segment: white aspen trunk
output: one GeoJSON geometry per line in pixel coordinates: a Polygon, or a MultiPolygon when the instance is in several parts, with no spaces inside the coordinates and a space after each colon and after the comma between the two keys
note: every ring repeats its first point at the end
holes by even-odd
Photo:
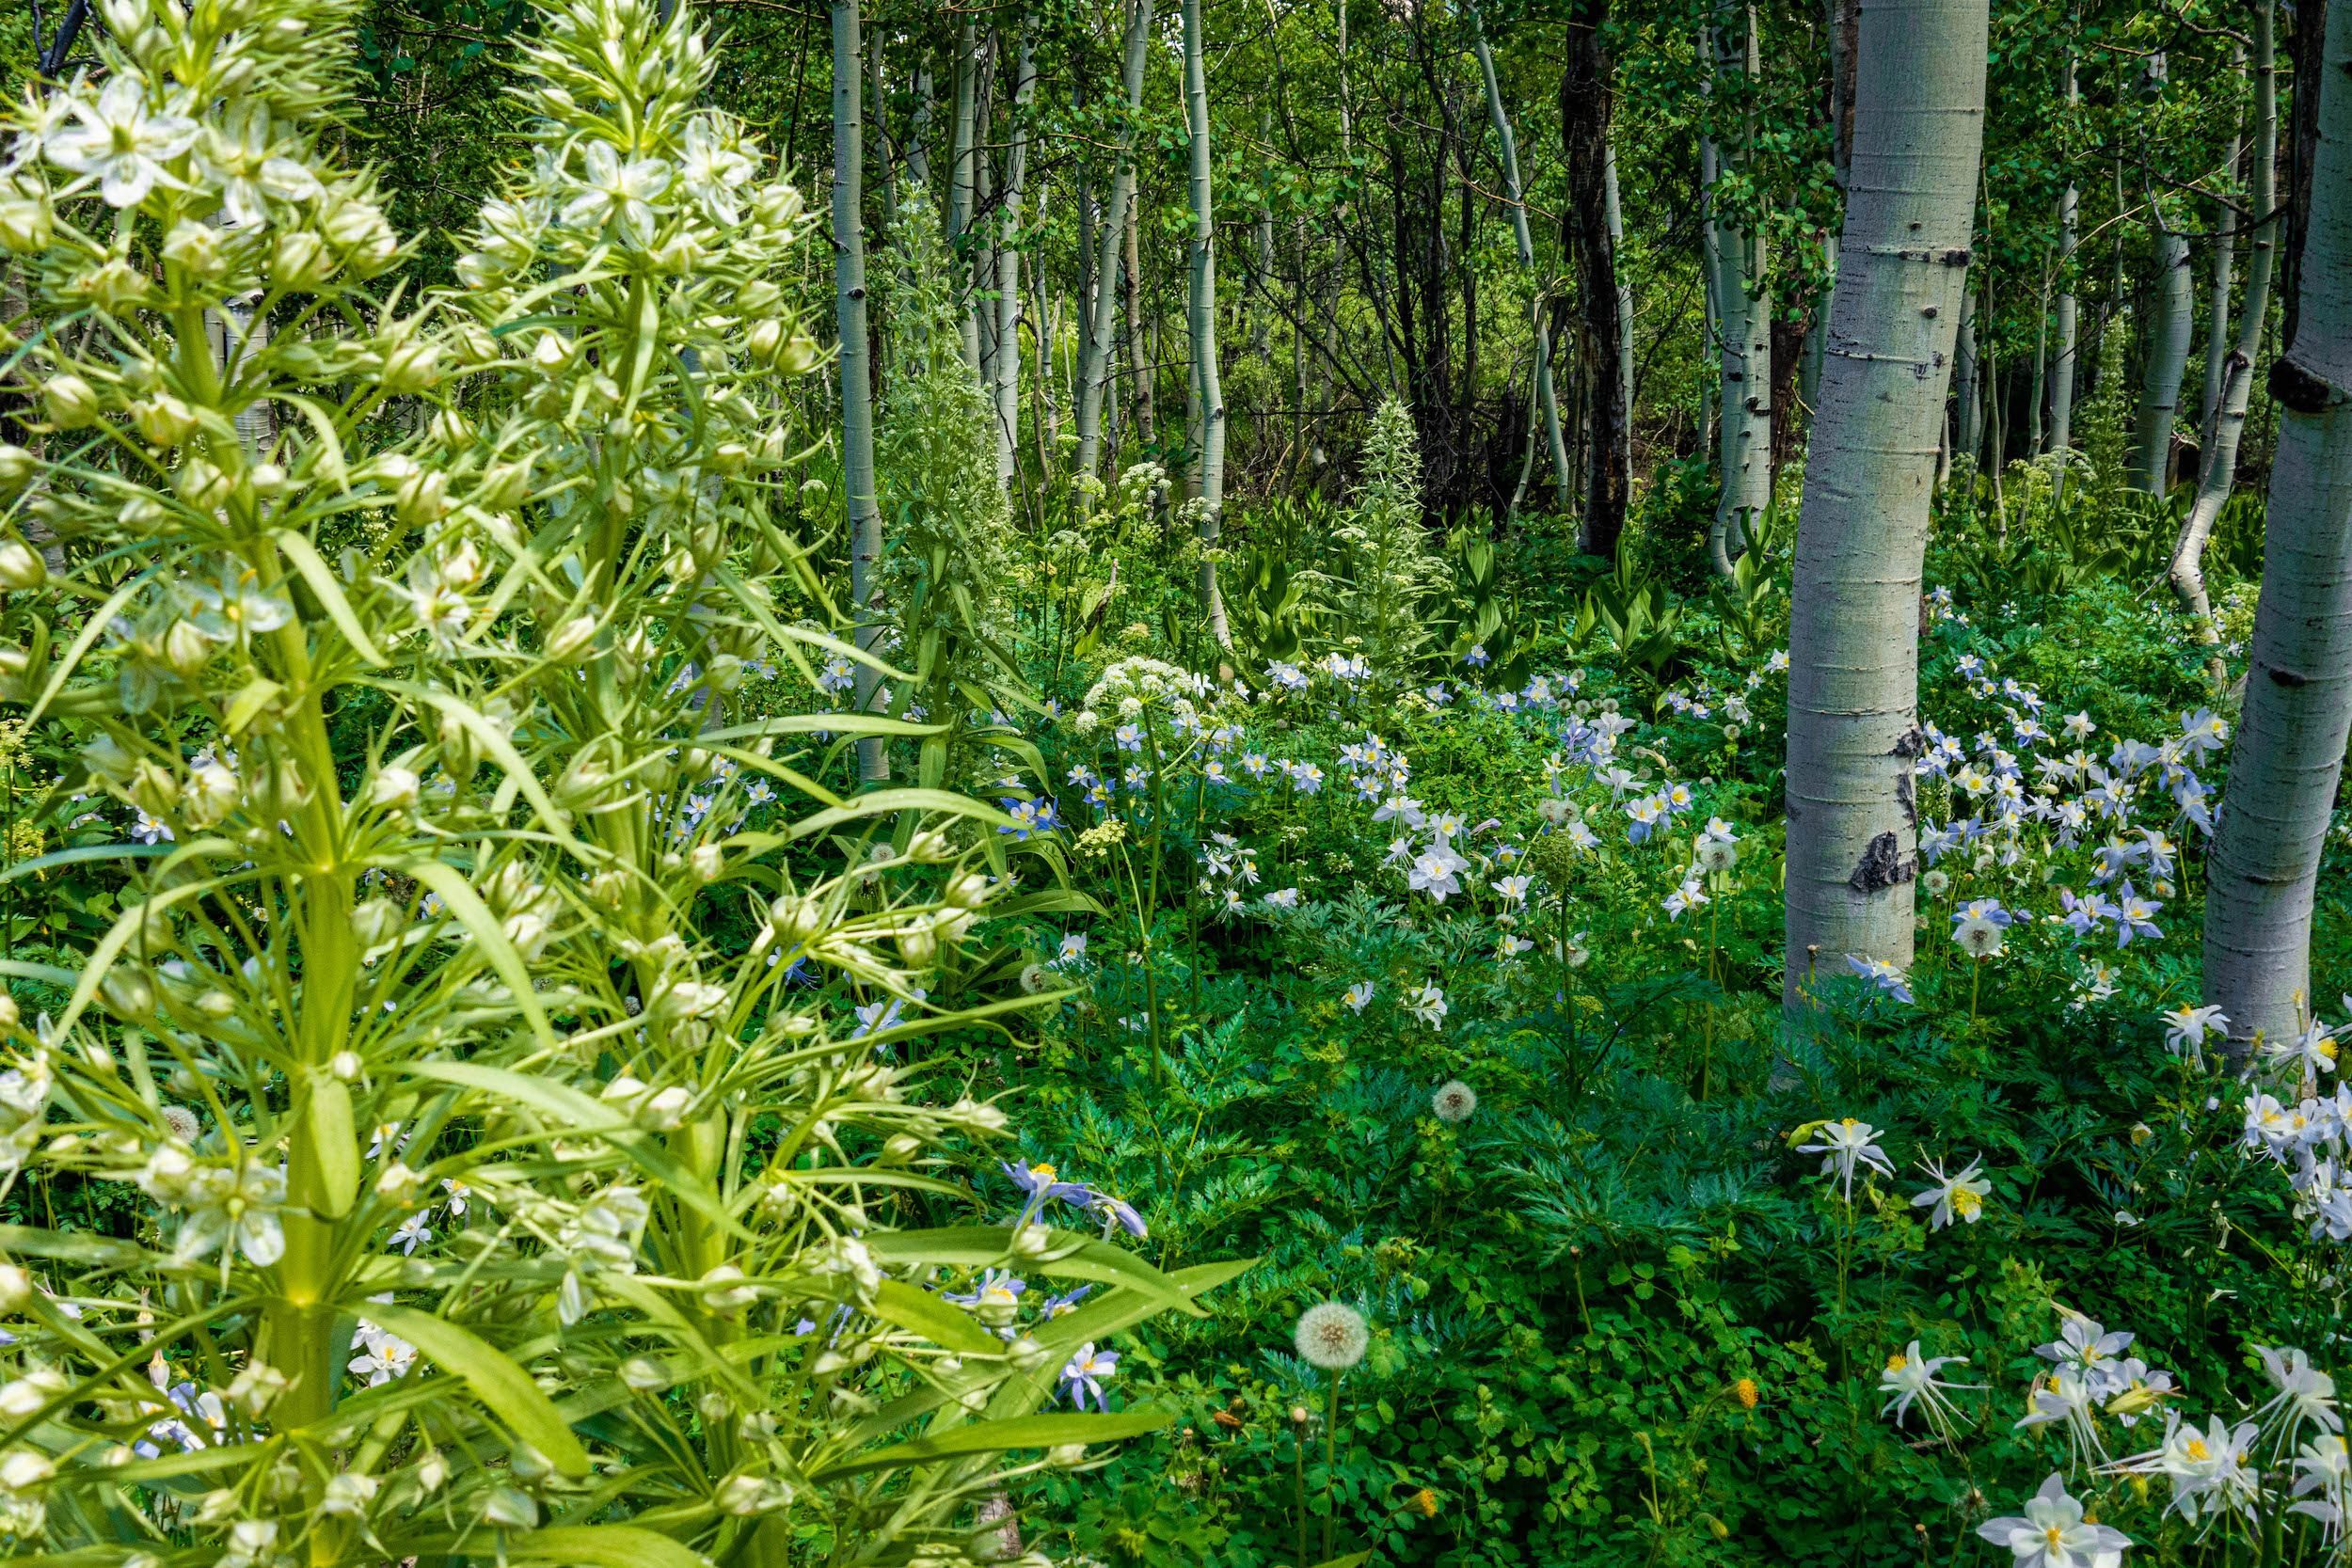
{"type": "MultiPolygon", "coordinates": [[[[1613,353],[1623,411],[1623,427],[1629,436],[1634,406],[1633,296],[1629,267],[1615,265],[1618,329],[1613,353]]],[[[1610,237],[1612,258],[1624,255],[1624,230],[1613,136],[1604,149],[1604,220],[1610,237]]],[[[1625,466],[1629,469],[1629,454],[1625,466]]]]}
{"type": "Polygon", "coordinates": [[[909,134],[907,160],[911,179],[926,187],[928,195],[932,178],[928,157],[927,139],[930,128],[934,92],[933,79],[928,67],[918,69],[916,75],[916,107],[909,134]]]}
{"type": "Polygon", "coordinates": [[[1816,976],[1846,972],[1848,955],[1908,967],[1913,958],[1916,827],[1913,767],[1924,742],[1917,725],[1917,624],[1931,483],[1969,253],[1985,103],[1987,0],[1863,0],[1859,19],[1851,180],[1825,351],[1820,400],[1810,439],[1792,585],[1788,716],[1786,1006],[1800,1010],[1816,976]]]}
{"type": "Polygon", "coordinates": [[[2170,451],[2180,392],[2194,328],[2194,284],[2188,243],[2164,223],[2156,191],[2149,192],[2152,237],[2156,271],[2153,305],[2139,402],[2133,461],[2127,486],[2152,496],[2164,495],[2170,465],[2170,451]]]}
{"type": "MultiPolygon", "coordinates": [[[[2048,395],[2049,418],[2047,451],[2058,457],[2053,478],[2055,495],[2064,495],[2078,349],[2078,300],[2073,285],[2072,265],[2077,244],[2079,193],[2070,174],[2058,203],[2058,277],[2060,285],[2055,302],[2057,345],[2048,395]]],[[[2071,110],[2078,99],[2075,61],[2071,46],[2065,59],[2063,98],[2071,110]]]]}
{"type": "MultiPolygon", "coordinates": [[[[2214,237],[2202,392],[2198,425],[2201,432],[2212,420],[2222,394],[2229,348],[2236,239],[2236,208],[2233,202],[2220,202],[2214,237]]],[[[2240,133],[2230,139],[2221,175],[2224,191],[2234,191],[2244,150],[2244,136],[2240,133]]],[[[2239,90],[2244,89],[2246,62],[2243,46],[2233,46],[2239,90]]]]}
{"type": "Polygon", "coordinates": [[[1214,198],[1212,187],[1212,134],[1205,83],[1201,0],[1183,0],[1184,86],[1190,145],[1189,184],[1195,225],[1191,246],[1189,314],[1193,389],[1198,407],[1194,443],[1198,455],[1198,533],[1203,551],[1198,571],[1198,592],[1211,634],[1221,648],[1232,646],[1214,556],[1221,528],[1227,420],[1218,365],[1214,198]]]}
{"type": "Polygon", "coordinates": [[[1976,332],[1977,299],[1973,290],[1963,293],[1955,350],[1953,400],[1955,406],[1953,451],[1956,458],[1964,456],[1972,470],[1977,466],[1981,437],[1981,388],[1982,370],[1976,332]]]}
{"type": "Polygon", "coordinates": [[[972,297],[961,241],[972,222],[977,185],[976,130],[977,65],[976,24],[968,15],[959,28],[955,71],[955,100],[947,230],[951,272],[961,298],[959,323],[963,358],[977,379],[981,374],[980,303],[972,297]]]}
{"type": "Polygon", "coordinates": [[[1019,432],[1020,352],[1017,333],[1021,312],[1020,251],[1015,247],[1024,209],[1027,128],[1025,113],[1034,89],[1033,29],[1025,21],[1022,26],[1005,177],[1003,216],[995,250],[996,303],[996,343],[993,365],[996,435],[996,471],[1000,486],[1009,491],[1015,472],[1015,453],[1019,432]]]}
{"type": "MultiPolygon", "coordinates": [[[[1262,187],[1256,233],[1255,293],[1245,300],[1253,353],[1263,360],[1268,350],[1272,320],[1275,313],[1272,304],[1275,254],[1274,225],[1271,207],[1262,187]]],[[[1271,158],[1272,115],[1270,106],[1262,108],[1259,125],[1259,142],[1271,158]]],[[[1257,433],[1260,447],[1266,445],[1266,434],[1262,429],[1257,433]]]]}
{"type": "MultiPolygon", "coordinates": [[[[2239,446],[2250,401],[2254,362],[2263,340],[2276,254],[2276,221],[2261,222],[2251,231],[2251,251],[2237,340],[2226,358],[2222,393],[2201,435],[2200,485],[2177,537],[2167,575],[2203,644],[2219,645],[2201,564],[2202,553],[2214,525],[2233,490],[2239,446]]],[[[2273,8],[2269,0],[2258,0],[2254,13],[2255,140],[2252,173],[2252,210],[2269,217],[2276,203],[2277,106],[2273,8]]]]}
{"type": "MultiPolygon", "coordinates": [[[[860,22],[856,0],[834,0],[831,12],[834,55],[833,101],[834,156],[832,195],[845,512],[850,542],[855,645],[870,651],[881,632],[882,526],[877,500],[862,209],[863,147],[860,22]]],[[[875,782],[889,777],[889,758],[881,737],[869,736],[857,740],[860,781],[875,782]]],[[[853,692],[857,711],[869,712],[876,705],[878,676],[863,663],[855,670],[853,692]]]]}
{"type": "MultiPolygon", "coordinates": [[[[1536,414],[1542,422],[1545,443],[1552,459],[1557,495],[1565,511],[1570,485],[1568,460],[1561,429],[1551,371],[1551,347],[1543,293],[1534,278],[1534,251],[1523,197],[1517,142],[1502,98],[1492,55],[1478,7],[1474,3],[1467,8],[1489,119],[1497,135],[1518,261],[1531,282],[1530,320],[1534,345],[1536,414]]],[[[1510,510],[1516,514],[1519,497],[1515,492],[1510,510]]],[[[1523,492],[1526,481],[1524,465],[1519,488],[1523,492]]]]}
{"type": "Polygon", "coordinates": [[[2269,481],[2263,577],[2241,721],[2210,859],[2203,942],[2203,1000],[2226,1011],[2233,1053],[2243,1055],[2258,1034],[2276,1039],[2303,1026],[2312,1010],[2308,972],[2315,882],[2352,721],[2352,0],[2329,0],[2317,80],[2296,87],[2318,92],[2316,150],[2299,273],[2296,335],[2270,373],[2280,410],[2279,441],[2269,481]]]}
{"type": "MultiPolygon", "coordinates": [[[[1739,227],[1715,215],[1719,279],[1717,293],[1721,325],[1720,382],[1721,432],[1720,444],[1721,492],[1708,540],[1710,559],[1719,576],[1730,577],[1733,556],[1742,547],[1747,528],[1771,501],[1772,363],[1771,300],[1766,289],[1762,233],[1739,227]]],[[[1718,43],[1718,61],[1753,81],[1761,70],[1754,8],[1746,6],[1740,10],[1736,54],[1718,43]]],[[[1753,111],[1742,141],[1753,142],[1753,111]]]]}
{"type": "Polygon", "coordinates": [[[1123,76],[1128,120],[1121,135],[1108,202],[1101,216],[1100,243],[1094,273],[1095,307],[1083,324],[1076,417],[1077,440],[1076,473],[1095,477],[1100,460],[1104,395],[1110,376],[1112,326],[1116,315],[1120,248],[1136,181],[1133,157],[1134,128],[1141,108],[1153,0],[1135,0],[1124,45],[1123,76]]]}

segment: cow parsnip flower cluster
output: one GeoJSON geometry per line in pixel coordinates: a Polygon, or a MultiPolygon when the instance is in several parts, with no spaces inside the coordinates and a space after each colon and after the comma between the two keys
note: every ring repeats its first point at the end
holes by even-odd
{"type": "Polygon", "coordinates": [[[791,766],[794,736],[884,721],[746,712],[745,671],[850,649],[778,621],[763,579],[799,567],[768,506],[793,443],[774,386],[815,361],[773,276],[790,256],[801,201],[736,121],[698,107],[709,65],[682,7],[665,24],[640,0],[590,0],[544,13],[528,91],[539,142],[469,238],[463,294],[417,300],[372,288],[400,255],[368,182],[322,145],[351,51],[344,0],[111,0],[100,74],[16,107],[0,224],[32,287],[16,351],[42,391],[41,449],[0,451],[11,508],[0,556],[0,673],[8,698],[90,735],[66,788],[105,793],[144,814],[123,914],[78,973],[8,965],[72,992],[54,1020],[0,1006],[0,1181],[72,1174],[134,1185],[151,1206],[135,1240],[14,1227],[0,1233],[0,1531],[11,1552],[147,1565],[461,1560],[784,1562],[811,1536],[847,1561],[965,1560],[975,1497],[1156,1418],[1036,1416],[1069,1356],[1232,1272],[1164,1276],[1104,1241],[1042,1225],[895,1232],[896,1194],[957,1191],[925,1169],[957,1138],[1003,1129],[995,1107],[939,1097],[884,1049],[938,1017],[834,1038],[824,995],[853,985],[907,1002],[1008,885],[993,812],[935,790],[835,800],[791,766]],[[928,1289],[1009,1261],[1108,1288],[1008,1342],[928,1289]],[[770,852],[888,815],[896,836],[837,875],[795,880],[770,852]],[[760,935],[741,957],[717,954],[691,917],[708,896],[748,899],[760,935]],[[776,784],[816,807],[746,827],[776,784]],[[783,1131],[763,1171],[744,1158],[755,1118],[783,1131]]]}

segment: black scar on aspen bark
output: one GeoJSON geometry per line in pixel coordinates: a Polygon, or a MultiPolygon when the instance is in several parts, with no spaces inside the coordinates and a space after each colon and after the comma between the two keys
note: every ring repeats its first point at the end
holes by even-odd
{"type": "Polygon", "coordinates": [[[2299,688],[2310,684],[2310,677],[2298,672],[2274,667],[2267,670],[2268,677],[2277,685],[2291,689],[2299,688]]]}
{"type": "Polygon", "coordinates": [[[1890,830],[1871,839],[1848,885],[1859,895],[1871,895],[1914,879],[1917,873],[1915,863],[1901,857],[1897,834],[1890,830]]]}
{"type": "Polygon", "coordinates": [[[2296,361],[2292,355],[2284,355],[2274,360],[2267,378],[2267,386],[2272,396],[2291,410],[2299,414],[2312,415],[2325,411],[2331,404],[2343,401],[2352,393],[2338,388],[2296,361]]]}
{"type": "Polygon", "coordinates": [[[1906,734],[1897,739],[1887,755],[1915,761],[1924,754],[1928,747],[1928,740],[1924,729],[1915,724],[1906,734]]]}
{"type": "Polygon", "coordinates": [[[1915,801],[1915,774],[1907,769],[1898,776],[1896,784],[1897,800],[1905,816],[1907,823],[1915,830],[1918,822],[1915,801]]]}

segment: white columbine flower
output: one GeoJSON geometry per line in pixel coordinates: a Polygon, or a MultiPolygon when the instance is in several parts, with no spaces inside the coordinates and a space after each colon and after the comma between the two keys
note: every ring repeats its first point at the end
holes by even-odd
{"type": "Polygon", "coordinates": [[[1888,1357],[1878,1390],[1889,1397],[1881,1416],[1893,1415],[1899,1427],[1902,1425],[1914,1403],[1918,1403],[1931,1429],[1949,1441],[1957,1413],[1944,1390],[1979,1386],[1956,1385],[1940,1379],[1935,1375],[1944,1365],[1967,1364],[1964,1356],[1925,1357],[1918,1340],[1914,1340],[1900,1353],[1888,1357]]]}
{"type": "Polygon", "coordinates": [[[1850,1203],[1856,1165],[1867,1165],[1889,1178],[1895,1173],[1883,1151],[1874,1141],[1880,1131],[1851,1117],[1819,1124],[1820,1142],[1798,1147],[1798,1153],[1824,1153],[1820,1174],[1836,1173],[1850,1203]]]}
{"type": "Polygon", "coordinates": [[[2024,1515],[1991,1519],[1978,1528],[1981,1537],[1995,1545],[2011,1549],[2016,1568],[2099,1568],[2120,1562],[2120,1554],[2133,1544],[2129,1538],[2110,1526],[2085,1523],[2083,1504],[2066,1493],[2061,1476],[2054,1471],[2025,1507],[2024,1515]]]}
{"type": "Polygon", "coordinates": [[[1972,1161],[1962,1171],[1947,1176],[1939,1162],[1930,1161],[1921,1163],[1935,1184],[1913,1198],[1913,1207],[1931,1207],[1931,1230],[1947,1227],[1956,1217],[1973,1226],[1981,1216],[1983,1199],[1991,1191],[1990,1183],[1979,1180],[1980,1162],[1972,1161]]]}

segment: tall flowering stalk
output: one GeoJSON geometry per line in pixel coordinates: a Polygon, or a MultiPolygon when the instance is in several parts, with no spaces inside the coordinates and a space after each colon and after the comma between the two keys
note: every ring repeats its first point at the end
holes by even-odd
{"type": "Polygon", "coordinates": [[[946,1549],[962,1504],[1006,1486],[1008,1449],[1056,1450],[1148,1429],[1152,1414],[1036,1417],[1067,1358],[1232,1272],[1163,1275],[1102,1240],[1041,1225],[894,1232],[902,1193],[958,1191],[923,1167],[959,1137],[1002,1131],[993,1106],[938,1102],[883,1047],[1018,1002],[898,1021],[985,913],[1009,912],[993,811],[933,789],[832,797],[790,750],[814,731],[907,733],[889,720],[757,712],[754,673],[865,655],[782,622],[768,582],[802,568],[769,510],[794,445],[775,388],[817,357],[782,302],[801,200],[737,122],[699,107],[710,67],[682,7],[664,24],[640,0],[590,0],[544,13],[528,92],[537,142],[468,238],[462,294],[416,300],[382,281],[401,254],[369,184],[322,148],[351,48],[344,0],[112,0],[102,75],[15,109],[0,235],[23,259],[34,308],[10,350],[41,388],[43,451],[0,449],[12,502],[0,549],[0,696],[87,736],[68,788],[105,793],[143,812],[159,843],[124,846],[123,913],[77,972],[6,965],[72,991],[54,1020],[0,1006],[0,1178],[129,1182],[150,1203],[135,1239],[18,1227],[0,1232],[0,1539],[99,1563],[350,1563],[435,1558],[781,1563],[812,1533],[858,1555],[946,1549]],[[1104,1286],[1080,1307],[1003,1338],[924,1287],[1011,1260],[1104,1286]],[[757,936],[740,956],[713,950],[695,913],[709,899],[748,901],[757,936]],[[881,824],[894,836],[827,874],[806,847],[881,824]],[[836,1038],[840,1002],[887,992],[893,1022],[836,1038]],[[56,577],[17,528],[63,552],[56,577]]]}

